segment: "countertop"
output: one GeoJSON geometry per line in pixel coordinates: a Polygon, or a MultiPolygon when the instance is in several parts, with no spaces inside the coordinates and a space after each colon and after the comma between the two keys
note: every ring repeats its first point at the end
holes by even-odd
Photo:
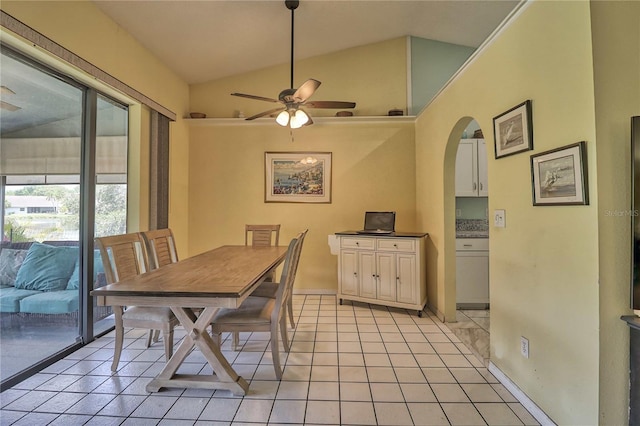
{"type": "Polygon", "coordinates": [[[382,234],[383,233],[375,234],[365,234],[359,233],[354,230],[350,230],[346,231],[336,232],[335,235],[359,236],[364,237],[395,237],[416,238],[420,238],[428,236],[428,233],[420,232],[397,232],[382,234]]]}
{"type": "Polygon", "coordinates": [[[456,238],[489,238],[488,231],[489,230],[485,231],[456,231],[456,238]]]}

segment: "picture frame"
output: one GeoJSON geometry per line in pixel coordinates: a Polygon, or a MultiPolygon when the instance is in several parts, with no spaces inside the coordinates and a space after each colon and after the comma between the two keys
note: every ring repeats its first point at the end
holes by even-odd
{"type": "Polygon", "coordinates": [[[531,156],[532,194],[534,206],[555,205],[589,205],[589,199],[587,164],[586,142],[583,141],[537,154],[531,156]]]}
{"type": "Polygon", "coordinates": [[[331,203],[332,167],[332,152],[265,152],[265,203],[331,203]]]}
{"type": "Polygon", "coordinates": [[[493,118],[495,153],[495,158],[497,159],[533,149],[532,103],[530,99],[493,118]]]}

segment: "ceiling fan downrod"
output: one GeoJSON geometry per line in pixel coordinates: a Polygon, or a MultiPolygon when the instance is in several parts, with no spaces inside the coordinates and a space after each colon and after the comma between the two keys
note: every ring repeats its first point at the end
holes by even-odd
{"type": "Polygon", "coordinates": [[[290,72],[290,88],[293,89],[295,84],[293,82],[294,78],[294,13],[295,9],[299,6],[299,0],[285,0],[285,5],[291,12],[291,39],[290,72]]]}

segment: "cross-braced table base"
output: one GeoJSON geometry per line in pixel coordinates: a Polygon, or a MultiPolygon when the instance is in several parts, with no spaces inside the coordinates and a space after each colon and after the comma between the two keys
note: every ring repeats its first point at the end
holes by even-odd
{"type": "Polygon", "coordinates": [[[162,387],[176,388],[226,389],[230,391],[235,395],[245,395],[250,385],[242,377],[237,374],[221,352],[218,346],[207,332],[207,328],[219,308],[215,307],[207,307],[197,317],[190,308],[175,307],[171,306],[172,310],[186,331],[186,335],[175,352],[159,375],[146,386],[147,392],[158,392],[162,387]],[[198,375],[176,374],[177,370],[194,347],[198,347],[215,373],[211,375],[198,375]]]}

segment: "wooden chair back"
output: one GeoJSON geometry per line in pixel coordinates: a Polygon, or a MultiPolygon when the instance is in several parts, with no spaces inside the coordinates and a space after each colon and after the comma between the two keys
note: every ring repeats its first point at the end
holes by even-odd
{"type": "Polygon", "coordinates": [[[277,246],[279,243],[279,235],[281,224],[275,225],[245,225],[245,245],[260,246],[277,246]]]}
{"type": "Polygon", "coordinates": [[[141,232],[145,244],[149,259],[149,265],[151,269],[156,269],[169,264],[178,262],[178,257],[174,237],[170,228],[161,229],[141,232]]]}
{"type": "Polygon", "coordinates": [[[282,291],[282,303],[288,303],[291,299],[294,284],[304,240],[308,231],[308,229],[295,236],[296,244],[292,256],[290,265],[288,267],[288,271],[286,265],[283,271],[283,275],[286,270],[286,277],[282,277],[285,279],[285,285],[278,289],[277,295],[282,291]]]}
{"type": "Polygon", "coordinates": [[[147,272],[149,269],[144,242],[139,233],[130,233],[128,234],[104,237],[99,237],[95,239],[96,244],[100,251],[103,265],[104,266],[107,283],[112,284],[124,279],[147,272]]]}

